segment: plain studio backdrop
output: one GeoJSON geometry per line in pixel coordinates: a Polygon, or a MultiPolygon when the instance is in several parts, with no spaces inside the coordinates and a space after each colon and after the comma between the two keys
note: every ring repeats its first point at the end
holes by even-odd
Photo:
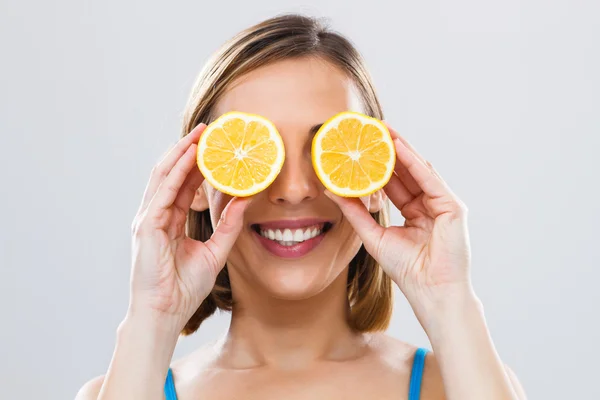
{"type": "MultiPolygon", "coordinates": [[[[349,36],[366,58],[388,119],[435,167],[468,206],[474,285],[485,306],[487,320],[500,355],[517,373],[531,399],[599,399],[598,383],[600,279],[598,250],[600,145],[600,7],[597,1],[539,0],[370,1],[358,2],[323,0],[291,4],[273,0],[255,0],[251,2],[33,1],[2,0],[0,7],[0,180],[2,187],[0,202],[0,385],[3,399],[72,399],[83,382],[106,371],[112,354],[116,329],[127,307],[130,269],[130,227],[152,167],[167,148],[178,139],[182,111],[194,79],[209,55],[237,31],[279,13],[296,12],[329,18],[332,27],[349,36]]],[[[396,308],[388,334],[421,346],[431,346],[403,296],[396,289],[396,308]]],[[[179,340],[175,358],[224,333],[230,314],[220,314],[209,319],[194,336],[179,340]]],[[[395,211],[392,222],[404,221],[395,211]]]]}

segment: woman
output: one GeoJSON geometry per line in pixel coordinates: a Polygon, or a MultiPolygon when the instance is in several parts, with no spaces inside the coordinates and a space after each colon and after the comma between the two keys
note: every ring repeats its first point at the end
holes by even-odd
{"type": "Polygon", "coordinates": [[[395,174],[384,189],[362,199],[340,198],[324,190],[311,165],[310,142],[319,125],[341,110],[356,110],[383,120],[381,107],[360,55],[345,38],[322,27],[319,21],[294,14],[267,20],[235,36],[208,63],[194,87],[184,116],[183,137],[153,170],[133,226],[133,261],[129,310],[118,329],[116,346],[107,374],[88,382],[79,392],[78,399],[327,399],[525,399],[523,391],[514,374],[501,362],[491,340],[480,303],[471,286],[467,209],[431,165],[390,126],[398,157],[395,174]],[[196,144],[206,124],[231,109],[267,116],[278,127],[286,148],[286,161],[274,184],[252,198],[232,199],[205,183],[195,163],[196,144]],[[399,285],[432,343],[434,353],[388,337],[383,333],[391,317],[393,285],[399,285]],[[269,252],[257,239],[260,230],[293,229],[316,225],[323,240],[309,252],[285,259],[269,252]],[[178,335],[193,333],[217,308],[231,311],[231,324],[226,336],[171,364],[178,335]],[[388,226],[387,208],[390,201],[406,219],[404,226],[388,226]]]}

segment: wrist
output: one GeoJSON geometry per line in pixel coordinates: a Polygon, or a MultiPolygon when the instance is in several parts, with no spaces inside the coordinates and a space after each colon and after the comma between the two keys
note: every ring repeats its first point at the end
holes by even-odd
{"type": "Polygon", "coordinates": [[[165,323],[159,319],[149,316],[132,315],[128,313],[118,327],[115,348],[111,362],[103,384],[102,391],[99,399],[127,398],[140,399],[163,399],[163,388],[164,382],[178,338],[178,331],[170,324],[165,323]]]}
{"type": "Polygon", "coordinates": [[[167,370],[171,360],[179,335],[179,331],[174,324],[149,316],[142,316],[138,315],[134,316],[128,314],[120,324],[117,330],[117,349],[122,351],[126,356],[127,359],[136,359],[138,362],[154,364],[159,373],[167,370]]]}
{"type": "Polygon", "coordinates": [[[417,316],[428,336],[432,339],[436,337],[440,334],[451,329],[458,324],[463,324],[474,318],[482,318],[483,314],[483,306],[470,284],[457,284],[434,290],[430,291],[429,295],[424,297],[416,308],[422,312],[417,316]]]}
{"type": "Polygon", "coordinates": [[[147,312],[133,312],[129,310],[125,317],[121,322],[118,328],[118,332],[119,336],[128,335],[144,334],[147,338],[157,340],[163,342],[176,342],[182,329],[181,323],[177,317],[163,315],[159,313],[147,312]]]}

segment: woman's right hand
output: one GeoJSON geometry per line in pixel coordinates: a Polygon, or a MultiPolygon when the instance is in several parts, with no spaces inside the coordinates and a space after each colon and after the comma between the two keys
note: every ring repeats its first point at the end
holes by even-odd
{"type": "Polygon", "coordinates": [[[213,288],[217,275],[225,264],[227,256],[242,228],[244,211],[250,199],[233,198],[223,212],[212,237],[206,242],[194,240],[186,235],[185,223],[194,196],[204,179],[196,164],[197,142],[206,125],[201,123],[177,143],[153,169],[140,207],[132,224],[133,250],[130,303],[128,313],[132,317],[138,316],[158,318],[160,323],[176,324],[171,328],[181,330],[213,288]]]}

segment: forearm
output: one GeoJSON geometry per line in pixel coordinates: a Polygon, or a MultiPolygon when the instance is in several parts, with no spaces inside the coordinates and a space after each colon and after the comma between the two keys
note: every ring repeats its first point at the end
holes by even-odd
{"type": "Polygon", "coordinates": [[[161,323],[152,318],[139,318],[126,317],[118,328],[116,345],[111,363],[97,400],[139,399],[160,400],[164,398],[163,391],[166,376],[177,340],[178,331],[169,324],[161,323]]]}
{"type": "Polygon", "coordinates": [[[431,308],[426,330],[439,364],[445,389],[447,400],[478,400],[482,399],[493,400],[520,400],[512,384],[495,348],[485,321],[483,308],[478,298],[469,289],[448,297],[431,308]]]}

